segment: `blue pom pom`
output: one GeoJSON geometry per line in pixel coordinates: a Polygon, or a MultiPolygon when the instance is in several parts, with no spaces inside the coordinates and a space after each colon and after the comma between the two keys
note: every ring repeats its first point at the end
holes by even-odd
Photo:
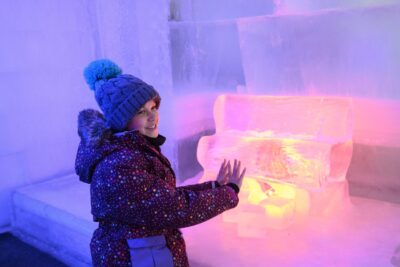
{"type": "Polygon", "coordinates": [[[106,80],[117,77],[118,75],[122,73],[122,69],[116,64],[110,60],[106,59],[99,59],[101,60],[96,60],[92,62],[86,67],[84,71],[84,75],[85,79],[91,90],[95,90],[95,83],[100,80],[106,80]]]}

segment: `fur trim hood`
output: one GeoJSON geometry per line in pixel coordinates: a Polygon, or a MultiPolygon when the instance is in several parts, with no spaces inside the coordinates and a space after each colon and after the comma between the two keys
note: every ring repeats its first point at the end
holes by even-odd
{"type": "Polygon", "coordinates": [[[96,165],[105,157],[120,147],[119,143],[112,140],[114,139],[112,130],[108,127],[102,114],[98,111],[90,109],[87,109],[80,112],[78,118],[78,133],[81,139],[78,150],[75,163],[75,171],[79,176],[80,180],[87,183],[91,183],[92,175],[96,165]]]}
{"type": "Polygon", "coordinates": [[[75,163],[75,170],[82,182],[91,183],[93,173],[98,163],[113,152],[129,147],[133,149],[138,149],[142,151],[149,149],[159,150],[159,146],[165,142],[165,137],[161,135],[155,140],[150,141],[136,130],[114,133],[108,126],[102,114],[98,111],[90,109],[87,109],[80,112],[78,118],[78,133],[81,139],[78,150],[75,163]]]}
{"type": "Polygon", "coordinates": [[[96,146],[108,140],[112,135],[111,129],[107,127],[104,117],[100,112],[92,109],[87,109],[80,112],[78,116],[78,133],[80,137],[82,142],[86,145],[96,146]]]}

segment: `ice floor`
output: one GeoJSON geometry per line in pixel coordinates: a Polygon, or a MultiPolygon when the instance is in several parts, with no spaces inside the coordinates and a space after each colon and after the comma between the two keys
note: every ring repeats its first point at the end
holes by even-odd
{"type": "Polygon", "coordinates": [[[188,252],[195,266],[301,266],[392,266],[391,259],[394,255],[396,248],[400,246],[400,205],[393,204],[372,200],[357,198],[351,198],[350,207],[340,215],[334,218],[311,218],[308,223],[301,227],[295,227],[281,231],[271,230],[266,237],[257,239],[253,238],[240,238],[236,236],[236,227],[231,224],[223,223],[220,216],[206,223],[184,230],[184,235],[187,242],[188,252]]]}
{"type": "MultiPolygon", "coordinates": [[[[302,226],[292,227],[286,230],[269,230],[266,236],[261,238],[239,238],[236,234],[236,225],[222,222],[223,217],[219,216],[203,224],[188,228],[182,229],[186,240],[188,252],[192,267],[251,266],[372,266],[393,266],[391,260],[400,244],[400,205],[367,199],[351,197],[349,205],[344,211],[333,218],[321,217],[309,218],[307,223],[302,226]]],[[[14,225],[23,229],[22,234],[31,236],[26,241],[36,240],[33,245],[38,245],[38,239],[42,238],[40,247],[65,262],[67,258],[81,259],[79,266],[88,266],[89,256],[88,244],[82,244],[90,240],[90,233],[95,225],[90,222],[89,187],[79,182],[75,174],[55,180],[49,181],[18,190],[14,198],[15,220],[14,225]],[[81,252],[87,255],[78,255],[81,252]]],[[[396,257],[393,262],[400,258],[400,251],[396,257]]]]}
{"type": "MultiPolygon", "coordinates": [[[[292,226],[285,230],[269,230],[265,236],[258,238],[238,238],[236,224],[224,223],[221,215],[205,223],[190,228],[182,229],[187,243],[188,253],[193,265],[198,267],[237,266],[336,266],[344,267],[349,266],[400,266],[400,205],[387,202],[355,197],[350,197],[350,201],[333,217],[310,217],[303,224],[292,226]]],[[[195,182],[197,178],[193,178],[189,182],[195,182]]]]}

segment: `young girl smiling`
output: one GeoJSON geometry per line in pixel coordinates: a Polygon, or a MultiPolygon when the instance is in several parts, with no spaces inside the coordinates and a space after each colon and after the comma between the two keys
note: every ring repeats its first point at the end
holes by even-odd
{"type": "Polygon", "coordinates": [[[93,219],[100,224],[94,233],[90,244],[93,266],[189,266],[184,240],[179,229],[204,222],[227,210],[238,205],[238,193],[245,171],[241,169],[239,161],[235,161],[232,168],[229,161],[223,161],[216,181],[180,187],[176,187],[176,177],[169,161],[161,152],[160,146],[165,142],[166,138],[158,133],[160,97],[156,89],[130,74],[122,74],[122,70],[110,60],[104,59],[94,61],[88,65],[83,74],[90,88],[94,91],[97,102],[102,112],[89,109],[80,112],[78,130],[81,139],[76,160],[76,171],[82,181],[90,184],[91,204],[93,219]]]}

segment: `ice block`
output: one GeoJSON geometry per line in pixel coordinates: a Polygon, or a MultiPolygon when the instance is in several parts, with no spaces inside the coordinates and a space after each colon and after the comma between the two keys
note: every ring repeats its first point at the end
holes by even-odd
{"type": "Polygon", "coordinates": [[[314,139],[341,141],[351,140],[352,134],[352,98],[342,97],[318,96],[272,96],[262,95],[228,94],[218,96],[214,105],[214,113],[216,133],[225,132],[229,130],[263,132],[269,131],[281,135],[296,135],[302,139],[314,139]]]}
{"type": "Polygon", "coordinates": [[[350,98],[336,97],[301,97],[297,96],[287,97],[248,95],[220,95],[214,104],[214,115],[216,127],[216,135],[202,137],[198,143],[197,157],[204,170],[203,181],[216,177],[220,166],[224,159],[239,159],[247,170],[241,190],[239,207],[223,215],[224,221],[237,223],[239,236],[263,236],[267,228],[284,229],[294,222],[303,220],[308,215],[330,214],[347,199],[347,183],[345,179],[352,153],[352,102],[350,98]]]}
{"type": "MultiPolygon", "coordinates": [[[[311,96],[276,96],[254,95],[219,95],[214,105],[214,114],[216,130],[215,138],[223,140],[200,140],[197,157],[205,170],[205,164],[210,164],[203,159],[210,148],[214,148],[217,155],[222,153],[218,151],[223,147],[231,147],[229,153],[234,156],[241,154],[242,158],[252,158],[253,162],[257,161],[254,157],[259,157],[258,161],[268,160],[269,164],[261,163],[264,169],[256,170],[257,174],[268,175],[273,170],[272,178],[283,177],[290,182],[301,176],[306,174],[307,184],[314,184],[318,180],[323,186],[324,180],[333,181],[344,181],[352,153],[352,133],[353,125],[352,102],[351,98],[341,97],[311,96]],[[327,167],[322,164],[313,165],[318,157],[323,161],[327,159],[329,163],[327,167]],[[313,175],[309,173],[313,167],[315,170],[313,175]],[[240,141],[236,142],[241,136],[244,143],[240,141]],[[238,147],[241,153],[235,153],[238,147]],[[315,177],[318,171],[320,179],[315,177]],[[314,162],[306,161],[314,158],[314,162]],[[326,175],[325,179],[320,177],[326,175]],[[266,173],[265,168],[269,169],[266,173]],[[330,171],[326,174],[326,170],[330,171]]],[[[202,137],[206,139],[210,137],[202,137]]]]}
{"type": "Polygon", "coordinates": [[[239,195],[240,201],[238,207],[224,213],[222,217],[224,222],[233,223],[237,223],[237,235],[243,237],[255,237],[262,238],[266,233],[267,229],[274,229],[279,230],[284,229],[295,223],[299,224],[305,221],[310,216],[332,216],[337,212],[344,208],[348,203],[348,186],[346,181],[328,183],[324,188],[313,190],[307,190],[297,186],[284,183],[269,181],[269,190],[264,190],[262,184],[266,182],[246,177],[239,195]]]}
{"type": "Polygon", "coordinates": [[[223,214],[223,220],[226,222],[237,223],[239,236],[248,237],[262,237],[268,228],[277,229],[284,229],[293,223],[297,218],[307,214],[310,206],[309,197],[308,193],[302,194],[295,186],[278,182],[269,182],[267,187],[262,185],[266,182],[250,178],[245,177],[239,196],[240,202],[237,208],[223,214]]]}
{"type": "Polygon", "coordinates": [[[227,131],[223,134],[218,134],[201,138],[199,142],[197,154],[200,164],[210,173],[217,174],[221,163],[224,159],[239,159],[247,169],[246,176],[261,179],[272,179],[308,187],[321,187],[326,183],[326,179],[330,171],[330,158],[332,146],[328,143],[314,142],[307,140],[296,139],[292,137],[285,138],[267,134],[257,136],[249,132],[238,133],[238,132],[227,131]]]}
{"type": "Polygon", "coordinates": [[[246,92],[256,94],[281,95],[326,95],[347,96],[367,98],[396,99],[400,98],[400,76],[398,72],[400,65],[400,31],[392,25],[400,25],[400,2],[396,0],[357,0],[324,1],[308,0],[301,1],[295,0],[283,0],[284,6],[289,7],[289,12],[295,6],[311,10],[307,8],[308,4],[314,7],[334,5],[340,2],[342,6],[349,6],[352,1],[354,6],[369,5],[375,3],[368,8],[342,8],[309,12],[301,14],[251,17],[241,19],[237,22],[240,44],[240,50],[246,84],[246,92]]]}

